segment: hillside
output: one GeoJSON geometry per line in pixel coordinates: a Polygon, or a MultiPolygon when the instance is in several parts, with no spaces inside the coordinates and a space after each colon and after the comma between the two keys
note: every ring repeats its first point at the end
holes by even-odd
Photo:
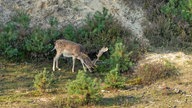
{"type": "Polygon", "coordinates": [[[24,0],[26,1],[21,0],[11,1],[13,0],[6,1],[8,0],[3,0],[1,1],[0,2],[0,8],[1,14],[0,21],[5,23],[5,22],[9,21],[11,15],[13,15],[15,10],[22,10],[27,11],[28,15],[29,13],[32,18],[32,20],[30,23],[31,26],[36,25],[41,25],[41,27],[46,28],[50,26],[47,21],[51,16],[53,16],[57,18],[59,22],[58,28],[59,27],[65,27],[66,25],[71,23],[76,26],[82,26],[83,22],[82,22],[88,14],[94,13],[94,12],[98,11],[102,11],[103,7],[107,8],[112,15],[119,21],[121,22],[121,24],[127,28],[130,28],[135,34],[136,35],[143,35],[142,26],[143,21],[147,21],[146,20],[144,16],[144,13],[141,8],[142,7],[139,7],[135,4],[131,2],[129,3],[125,3],[124,1],[120,0],[116,1],[116,0],[68,0],[24,0]]]}

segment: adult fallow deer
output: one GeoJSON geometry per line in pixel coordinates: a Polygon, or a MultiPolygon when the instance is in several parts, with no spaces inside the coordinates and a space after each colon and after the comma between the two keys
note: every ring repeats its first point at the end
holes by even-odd
{"type": "Polygon", "coordinates": [[[97,60],[98,60],[101,55],[109,49],[104,47],[99,51],[99,52],[97,56],[97,59],[93,61],[91,61],[91,60],[87,54],[86,54],[84,49],[81,44],[76,43],[68,40],[62,39],[60,39],[55,42],[55,46],[54,49],[56,50],[56,54],[53,60],[53,66],[52,68],[54,72],[55,70],[55,66],[58,70],[62,70],[58,67],[58,61],[59,57],[63,54],[64,57],[72,57],[73,63],[72,68],[72,72],[74,72],[75,62],[76,59],[79,59],[80,60],[83,67],[84,71],[86,71],[86,67],[90,72],[92,72],[92,68],[93,68],[97,65],[95,65],[97,60]]]}

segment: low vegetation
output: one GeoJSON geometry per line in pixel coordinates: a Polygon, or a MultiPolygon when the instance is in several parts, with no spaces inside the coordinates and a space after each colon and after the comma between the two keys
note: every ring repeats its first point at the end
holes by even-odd
{"type": "Polygon", "coordinates": [[[55,77],[53,73],[47,71],[45,67],[44,70],[36,75],[35,74],[34,82],[34,86],[39,93],[45,93],[47,89],[51,88],[51,86],[53,86],[56,81],[55,77]]]}
{"type": "Polygon", "coordinates": [[[192,22],[191,15],[192,17],[191,6],[192,2],[189,0],[172,0],[168,1],[164,0],[156,0],[158,1],[152,0],[142,0],[146,3],[144,3],[144,7],[147,11],[147,13],[148,13],[146,17],[152,22],[152,26],[145,29],[145,35],[149,40],[152,46],[156,48],[167,49],[174,51],[179,51],[177,50],[183,51],[187,51],[187,52],[191,51],[192,47],[192,43],[191,45],[192,40],[191,35],[192,35],[191,28],[191,20],[192,22]]]}
{"type": "Polygon", "coordinates": [[[147,63],[138,67],[137,72],[139,78],[141,78],[141,82],[144,84],[149,85],[147,84],[151,84],[155,82],[160,79],[164,79],[176,76],[178,75],[178,71],[176,67],[171,63],[167,60],[159,60],[161,61],[156,61],[151,63],[147,63]]]}
{"type": "Polygon", "coordinates": [[[111,89],[118,88],[116,89],[120,88],[124,88],[125,86],[126,78],[120,75],[119,71],[120,69],[118,68],[120,68],[118,64],[117,64],[115,68],[111,70],[110,71],[110,72],[106,74],[104,82],[105,82],[106,86],[106,88],[113,88],[111,89]]]}
{"type": "Polygon", "coordinates": [[[100,83],[101,85],[101,81],[100,80],[95,78],[96,79],[94,79],[90,77],[83,71],[79,71],[77,75],[75,80],[71,81],[70,79],[66,85],[67,89],[68,96],[69,94],[68,100],[66,104],[67,105],[71,106],[75,106],[87,104],[94,103],[100,100],[102,97],[100,83]]]}
{"type": "Polygon", "coordinates": [[[16,61],[20,60],[21,61],[25,59],[26,58],[31,60],[35,58],[36,59],[40,57],[43,58],[47,57],[48,54],[49,56],[49,52],[53,47],[53,42],[59,35],[59,33],[55,26],[52,23],[50,18],[50,20],[51,26],[52,24],[51,28],[44,30],[39,27],[29,28],[30,19],[29,15],[22,11],[18,11],[12,18],[9,22],[2,26],[2,32],[0,32],[0,49],[1,53],[0,54],[5,57],[12,60],[12,61],[16,61]]]}

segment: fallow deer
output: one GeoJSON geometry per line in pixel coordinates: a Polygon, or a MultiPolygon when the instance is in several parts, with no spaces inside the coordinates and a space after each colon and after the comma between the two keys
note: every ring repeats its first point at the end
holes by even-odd
{"type": "Polygon", "coordinates": [[[62,39],[60,39],[55,42],[55,46],[54,49],[56,50],[56,54],[53,60],[53,71],[55,71],[55,65],[57,69],[60,70],[60,68],[58,66],[58,61],[59,57],[63,54],[64,57],[72,57],[73,63],[72,68],[72,72],[74,72],[75,62],[76,59],[79,59],[80,60],[83,67],[84,71],[86,71],[86,67],[91,73],[92,71],[91,69],[95,67],[96,66],[95,64],[96,62],[102,54],[108,50],[108,48],[102,48],[99,52],[101,53],[98,53],[97,58],[94,62],[94,64],[91,60],[87,54],[86,54],[84,49],[81,44],[76,43],[68,40],[62,39]]]}

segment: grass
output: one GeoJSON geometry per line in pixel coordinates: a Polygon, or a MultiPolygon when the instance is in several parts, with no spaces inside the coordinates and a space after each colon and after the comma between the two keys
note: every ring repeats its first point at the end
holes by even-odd
{"type": "Polygon", "coordinates": [[[145,63],[144,65],[138,66],[137,73],[139,78],[141,78],[143,84],[149,84],[153,83],[157,80],[160,79],[164,79],[173,77],[177,78],[175,77],[179,75],[177,74],[179,74],[177,69],[172,63],[165,59],[162,59],[162,60],[149,63],[145,63]]]}
{"type": "MultiPolygon", "coordinates": [[[[12,63],[0,58],[1,65],[0,72],[0,101],[1,105],[0,106],[17,103],[26,103],[33,106],[32,102],[36,99],[37,96],[34,91],[33,83],[34,77],[37,73],[38,71],[43,69],[45,67],[50,67],[51,62],[46,62],[37,64],[33,63],[12,63]]],[[[65,84],[66,80],[73,78],[75,74],[70,72],[65,72],[64,70],[60,72],[56,71],[55,74],[59,81],[58,85],[56,85],[60,87],[58,88],[54,88],[57,93],[58,91],[58,94],[62,93],[62,87],[65,87],[65,84]]],[[[51,93],[50,95],[51,97],[55,94],[51,93]]],[[[49,70],[52,68],[48,68],[49,70]]]]}
{"type": "MultiPolygon", "coordinates": [[[[62,103],[67,95],[65,85],[66,87],[66,82],[70,79],[75,79],[76,74],[77,74],[77,70],[82,68],[80,63],[77,62],[76,73],[71,72],[71,67],[70,63],[63,62],[65,61],[60,59],[60,66],[62,70],[60,71],[55,71],[54,73],[58,81],[56,87],[49,90],[44,94],[40,94],[35,91],[33,84],[34,76],[45,67],[51,71],[52,61],[48,61],[28,63],[13,63],[6,60],[0,57],[0,108],[5,108],[3,107],[12,108],[14,107],[19,108],[40,108],[44,107],[49,108],[60,108],[64,107],[62,103]]],[[[192,76],[190,67],[192,66],[191,59],[186,61],[188,66],[179,67],[181,69],[181,74],[178,79],[167,79],[159,80],[151,85],[147,85],[143,86],[139,83],[135,85],[128,85],[128,81],[126,89],[120,90],[116,89],[103,92],[103,96],[102,100],[95,104],[87,105],[80,107],[92,107],[101,108],[106,107],[104,108],[117,107],[117,108],[124,107],[131,107],[144,108],[142,107],[156,108],[163,107],[161,108],[174,107],[178,107],[178,108],[182,107],[189,108],[192,104],[191,91],[192,87],[191,83],[192,81],[190,76],[192,76]],[[180,90],[185,93],[178,93],[175,89],[180,90]],[[168,87],[171,89],[164,89],[168,87]]],[[[89,73],[89,75],[104,78],[97,73],[93,74],[94,73],[89,73]]],[[[134,80],[133,78],[129,80],[134,80]]]]}

